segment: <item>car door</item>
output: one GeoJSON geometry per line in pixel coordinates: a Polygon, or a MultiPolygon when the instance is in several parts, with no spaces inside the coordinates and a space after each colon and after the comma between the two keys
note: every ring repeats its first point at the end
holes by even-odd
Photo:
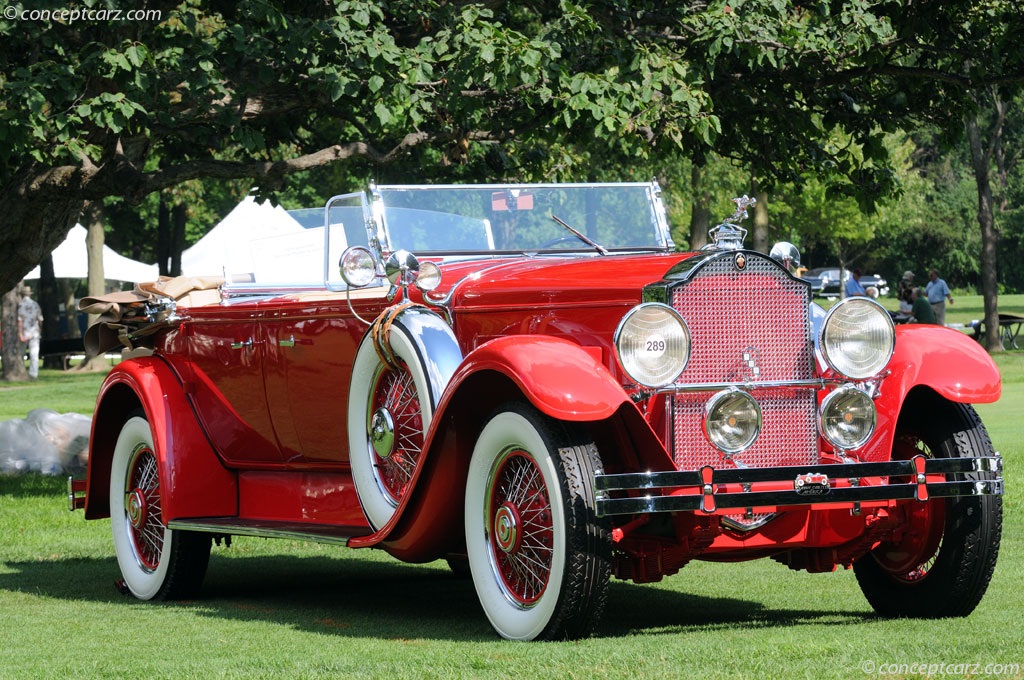
{"type": "Polygon", "coordinates": [[[260,322],[261,311],[256,303],[231,307],[198,308],[193,310],[188,326],[192,400],[198,417],[215,448],[228,464],[241,467],[280,464],[281,456],[267,404],[263,371],[265,343],[260,322]]]}

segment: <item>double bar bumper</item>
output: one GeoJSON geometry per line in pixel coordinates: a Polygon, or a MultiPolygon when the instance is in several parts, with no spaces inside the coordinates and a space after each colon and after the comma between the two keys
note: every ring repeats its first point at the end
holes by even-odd
{"type": "Polygon", "coordinates": [[[718,469],[706,465],[699,470],[595,475],[596,509],[598,516],[690,511],[712,514],[721,509],[767,508],[896,500],[926,501],[933,497],[999,495],[1003,494],[1002,459],[997,455],[988,457],[938,459],[916,456],[909,460],[768,468],[740,468],[718,469]],[[883,479],[882,483],[862,484],[866,478],[895,478],[901,480],[883,479]],[[769,490],[752,490],[756,484],[775,487],[769,490]],[[950,478],[971,473],[972,479],[950,478]],[[936,475],[946,475],[941,482],[936,475]]]}

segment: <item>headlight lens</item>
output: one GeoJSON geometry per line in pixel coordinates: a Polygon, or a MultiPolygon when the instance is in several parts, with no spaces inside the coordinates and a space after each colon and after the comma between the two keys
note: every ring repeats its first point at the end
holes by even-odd
{"type": "Polygon", "coordinates": [[[820,411],[820,427],[822,435],[837,448],[845,450],[858,448],[866,442],[873,432],[876,424],[877,414],[873,401],[864,391],[851,385],[847,385],[836,390],[826,396],[822,403],[820,411]]]}
{"type": "Polygon", "coordinates": [[[376,265],[372,255],[366,247],[360,246],[354,246],[347,249],[343,254],[340,261],[340,273],[347,285],[355,288],[364,287],[373,281],[376,275],[376,265]]]}
{"type": "Polygon", "coordinates": [[[748,393],[738,389],[731,388],[722,391],[713,396],[706,405],[704,427],[707,438],[717,449],[727,454],[738,453],[747,449],[754,443],[761,429],[761,410],[755,399],[748,393]]]}
{"type": "Polygon", "coordinates": [[[884,368],[893,354],[895,343],[894,327],[891,317],[881,305],[867,298],[856,297],[842,300],[831,309],[822,325],[820,340],[821,349],[828,364],[836,371],[847,378],[859,380],[874,376],[884,368]]]}
{"type": "Polygon", "coordinates": [[[421,263],[419,273],[415,285],[422,291],[427,292],[432,291],[440,285],[442,273],[440,267],[434,262],[427,261],[421,263]]]}
{"type": "Polygon", "coordinates": [[[675,310],[661,303],[646,303],[633,308],[621,321],[615,333],[614,340],[619,361],[628,376],[639,384],[649,387],[661,387],[674,381],[684,370],[690,354],[690,336],[686,324],[675,310]]]}

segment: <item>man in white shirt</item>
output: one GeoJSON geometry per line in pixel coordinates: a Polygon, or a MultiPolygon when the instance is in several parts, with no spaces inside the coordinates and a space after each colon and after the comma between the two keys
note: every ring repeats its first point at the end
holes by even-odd
{"type": "Polygon", "coordinates": [[[39,363],[39,351],[42,322],[42,314],[40,306],[31,297],[32,289],[25,286],[22,290],[22,299],[18,307],[18,330],[19,340],[23,343],[27,343],[29,352],[29,372],[30,378],[34,379],[38,377],[39,363]]]}

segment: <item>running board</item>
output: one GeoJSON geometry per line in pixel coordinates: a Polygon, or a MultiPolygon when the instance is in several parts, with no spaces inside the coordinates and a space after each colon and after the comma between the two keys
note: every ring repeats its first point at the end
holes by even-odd
{"type": "Polygon", "coordinates": [[[350,526],[313,524],[267,520],[250,520],[233,517],[216,517],[210,518],[172,520],[168,524],[168,529],[211,533],[225,535],[278,538],[309,541],[346,546],[350,539],[372,534],[372,530],[367,526],[350,526]]]}

